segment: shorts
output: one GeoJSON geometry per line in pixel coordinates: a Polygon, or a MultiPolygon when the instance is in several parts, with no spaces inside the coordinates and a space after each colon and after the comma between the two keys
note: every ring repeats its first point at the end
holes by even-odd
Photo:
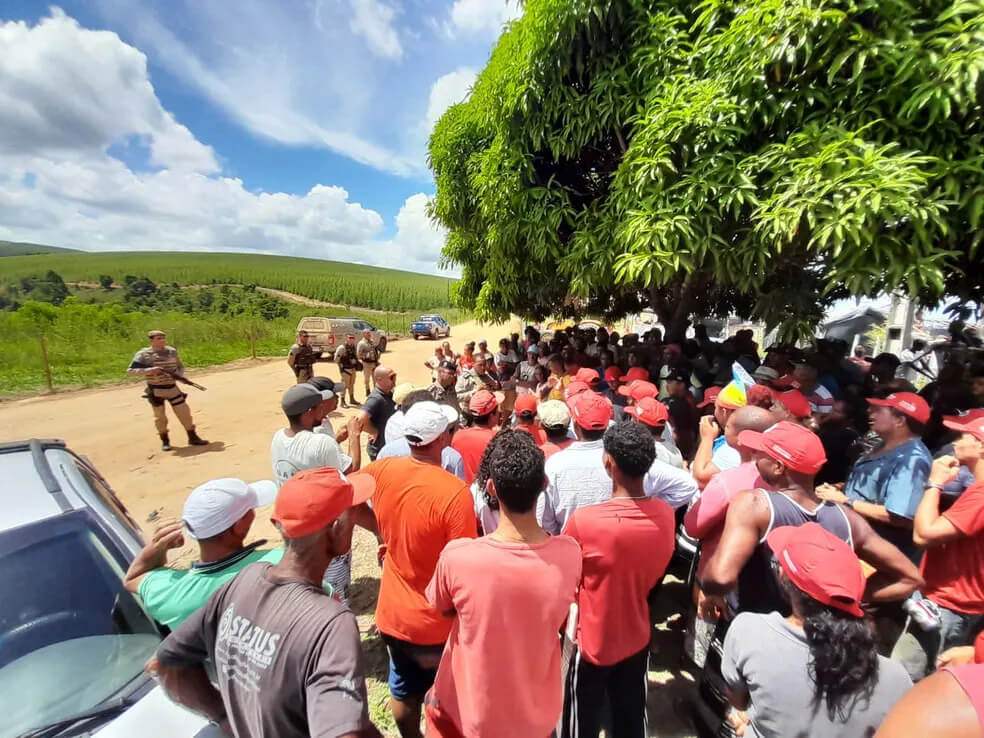
{"type": "Polygon", "coordinates": [[[384,633],[382,637],[386,645],[389,656],[389,672],[388,685],[392,698],[402,701],[412,698],[422,699],[433,685],[439,661],[444,649],[443,645],[424,645],[414,644],[384,633]],[[425,663],[433,663],[435,668],[426,668],[420,664],[421,660],[425,663]]]}

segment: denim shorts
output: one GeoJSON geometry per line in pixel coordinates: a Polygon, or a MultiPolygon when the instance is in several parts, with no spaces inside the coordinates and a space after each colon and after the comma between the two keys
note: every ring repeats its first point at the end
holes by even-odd
{"type": "Polygon", "coordinates": [[[391,695],[395,700],[404,701],[410,698],[423,698],[434,682],[439,661],[444,649],[443,645],[424,645],[414,644],[386,634],[382,634],[389,656],[389,673],[388,684],[391,695]],[[420,662],[427,664],[434,663],[434,668],[425,668],[420,662]]]}

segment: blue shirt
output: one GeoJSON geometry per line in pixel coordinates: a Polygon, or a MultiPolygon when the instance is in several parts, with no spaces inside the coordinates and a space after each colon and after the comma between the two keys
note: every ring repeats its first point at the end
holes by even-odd
{"type": "MultiPolygon", "coordinates": [[[[441,465],[443,469],[465,481],[465,472],[463,458],[458,451],[449,446],[442,449],[442,460],[441,465]]],[[[410,457],[410,447],[405,437],[388,442],[378,453],[376,460],[392,457],[410,457]]]]}
{"type": "MultiPolygon", "coordinates": [[[[887,452],[862,457],[857,462],[845,485],[844,492],[848,498],[883,506],[894,515],[912,520],[925,490],[932,462],[931,454],[920,439],[912,439],[887,452]]],[[[911,530],[872,523],[874,530],[911,556],[917,555],[918,550],[913,541],[911,530]]]]}

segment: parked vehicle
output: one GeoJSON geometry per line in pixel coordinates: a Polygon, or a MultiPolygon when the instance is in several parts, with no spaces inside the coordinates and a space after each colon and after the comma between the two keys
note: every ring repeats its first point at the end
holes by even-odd
{"type": "Polygon", "coordinates": [[[3,726],[0,735],[27,738],[54,738],[58,736],[97,735],[101,738],[221,738],[221,731],[201,717],[173,703],[142,669],[166,633],[123,586],[123,575],[143,544],[141,532],[111,488],[87,460],[69,451],[63,441],[30,441],[0,444],[0,474],[4,487],[4,503],[0,510],[0,674],[0,710],[3,726]]]}
{"type": "Polygon", "coordinates": [[[450,337],[451,333],[451,329],[450,324],[439,315],[435,314],[423,315],[416,321],[411,324],[411,334],[415,340],[424,337],[435,339],[442,337],[450,337]]]}
{"type": "Polygon", "coordinates": [[[372,339],[377,345],[381,353],[385,351],[387,343],[387,337],[384,331],[378,329],[370,323],[353,318],[317,317],[303,317],[298,325],[297,331],[306,330],[310,337],[310,345],[316,350],[324,351],[324,358],[332,358],[337,347],[345,342],[347,335],[354,334],[359,341],[363,338],[363,332],[367,330],[372,331],[372,339]]]}

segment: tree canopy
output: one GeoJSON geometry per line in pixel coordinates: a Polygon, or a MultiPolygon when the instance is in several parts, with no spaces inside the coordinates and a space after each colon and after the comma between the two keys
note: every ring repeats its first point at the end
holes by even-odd
{"type": "Polygon", "coordinates": [[[438,186],[430,214],[449,230],[443,261],[463,267],[457,298],[485,318],[595,313],[615,317],[650,305],[671,333],[681,333],[690,317],[735,313],[800,333],[813,328],[833,299],[899,290],[932,304],[945,295],[979,300],[984,284],[981,250],[984,185],[984,0],[702,0],[526,0],[524,15],[506,28],[466,102],[451,107],[437,123],[430,140],[430,162],[438,186]]]}

